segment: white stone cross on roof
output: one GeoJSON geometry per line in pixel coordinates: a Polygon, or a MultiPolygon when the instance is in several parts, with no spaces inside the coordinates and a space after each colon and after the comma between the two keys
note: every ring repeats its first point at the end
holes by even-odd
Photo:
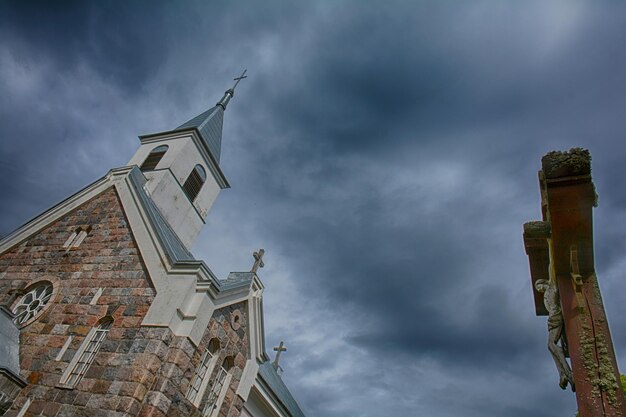
{"type": "Polygon", "coordinates": [[[264,255],[264,249],[261,249],[257,252],[253,252],[253,256],[255,260],[254,264],[251,270],[251,272],[256,273],[258,270],[258,268],[263,268],[264,264],[262,259],[264,255]]]}
{"type": "Polygon", "coordinates": [[[287,349],[284,345],[284,341],[281,341],[279,346],[278,347],[274,347],[273,350],[277,352],[274,360],[272,363],[273,367],[278,370],[279,366],[279,359],[282,352],[287,351],[287,349]]]}

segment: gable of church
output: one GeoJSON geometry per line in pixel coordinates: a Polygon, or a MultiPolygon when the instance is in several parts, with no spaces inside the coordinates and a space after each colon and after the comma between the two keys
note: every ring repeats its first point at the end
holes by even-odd
{"type": "MultiPolygon", "coordinates": [[[[9,288],[25,287],[42,279],[47,275],[59,279],[58,287],[63,289],[63,298],[54,302],[58,304],[87,304],[100,287],[110,289],[101,296],[101,301],[111,304],[127,305],[131,303],[128,297],[148,295],[140,304],[149,304],[154,293],[132,233],[115,189],[111,187],[100,194],[30,236],[0,255],[1,286],[0,303],[6,302],[9,288]],[[78,247],[69,247],[65,244],[78,227],[90,229],[78,247]]],[[[54,309],[59,314],[59,306],[54,309]]]]}
{"type": "MultiPolygon", "coordinates": [[[[220,348],[218,363],[227,358],[233,358],[227,385],[221,393],[219,415],[228,416],[240,415],[244,400],[235,394],[243,371],[249,358],[248,309],[246,300],[215,310],[199,344],[195,346],[189,338],[174,335],[168,327],[142,327],[141,323],[156,295],[115,188],[109,187],[97,196],[56,220],[0,255],[0,303],[9,303],[10,290],[20,288],[27,292],[41,283],[51,284],[53,291],[44,308],[22,324],[20,338],[20,373],[28,383],[8,413],[16,413],[29,398],[28,413],[49,415],[61,411],[72,414],[138,415],[200,415],[207,401],[206,396],[197,408],[186,398],[192,377],[200,361],[202,353],[211,339],[218,339],[220,348]],[[88,367],[76,385],[69,385],[65,377],[94,327],[105,317],[112,317],[112,324],[88,367]],[[72,244],[78,238],[77,228],[89,231],[75,248],[72,244]]],[[[14,297],[8,308],[20,304],[20,297],[14,297]]],[[[214,380],[219,370],[217,366],[207,378],[214,380]]]]}

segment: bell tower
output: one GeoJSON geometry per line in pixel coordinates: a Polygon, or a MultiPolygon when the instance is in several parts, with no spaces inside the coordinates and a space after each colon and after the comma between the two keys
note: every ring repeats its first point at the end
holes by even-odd
{"type": "Polygon", "coordinates": [[[154,201],[165,218],[187,249],[192,246],[203,225],[213,203],[222,189],[229,188],[229,184],[219,165],[220,158],[224,113],[237,85],[246,75],[246,70],[236,79],[235,85],[226,91],[216,105],[173,130],[140,136],[141,145],[127,165],[138,165],[148,180],[144,187],[154,201]]]}

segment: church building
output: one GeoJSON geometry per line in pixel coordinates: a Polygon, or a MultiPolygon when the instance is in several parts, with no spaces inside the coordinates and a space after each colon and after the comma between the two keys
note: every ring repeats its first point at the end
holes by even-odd
{"type": "Polygon", "coordinates": [[[279,375],[278,357],[283,349],[282,343],[272,363],[266,351],[263,321],[263,284],[258,274],[264,251],[254,252],[255,262],[250,272],[232,272],[224,279],[218,279],[204,261],[195,258],[190,251],[219,192],[230,186],[220,167],[223,116],[237,84],[213,107],[171,131],[140,136],[140,146],[126,167],[117,168],[33,219],[0,241],[0,415],[12,417],[38,416],[249,417],[304,417],[303,413],[279,375]]]}

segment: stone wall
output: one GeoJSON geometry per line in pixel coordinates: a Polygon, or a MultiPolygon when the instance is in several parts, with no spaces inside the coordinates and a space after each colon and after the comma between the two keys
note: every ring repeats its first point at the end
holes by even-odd
{"type": "MultiPolygon", "coordinates": [[[[219,337],[223,355],[231,354],[236,358],[232,381],[219,416],[226,417],[239,416],[242,401],[234,394],[248,354],[248,340],[244,325],[235,332],[229,323],[234,309],[245,312],[245,305],[232,306],[216,311],[199,346],[195,347],[187,338],[173,335],[168,328],[151,328],[140,326],[155,294],[114,187],[109,189],[27,239],[0,256],[0,303],[9,301],[9,289],[26,288],[39,280],[46,280],[54,284],[54,294],[43,314],[20,330],[20,373],[28,382],[6,416],[15,416],[28,395],[32,402],[25,416],[200,416],[199,412],[184,396],[203,349],[212,337],[219,337]],[[114,320],[112,327],[84,378],[72,389],[59,387],[61,376],[88,333],[99,319],[110,315],[114,320]],[[62,245],[78,226],[91,226],[91,231],[79,247],[68,251],[62,245]],[[58,355],[71,335],[72,339],[64,354],[58,355]],[[95,303],[91,304],[100,287],[103,292],[95,303]]],[[[241,322],[247,325],[247,317],[243,313],[241,322]]]]}
{"type": "MultiPolygon", "coordinates": [[[[249,341],[247,332],[248,326],[247,306],[246,303],[238,303],[215,311],[202,341],[204,345],[213,337],[219,337],[221,348],[219,365],[226,356],[234,356],[234,367],[230,372],[234,375],[225,397],[224,404],[220,410],[219,417],[239,417],[243,404],[243,400],[235,394],[244,368],[249,357],[249,341]],[[234,314],[241,315],[241,327],[235,331],[231,324],[234,314]]],[[[194,363],[199,362],[199,359],[194,358],[194,363]]],[[[202,401],[201,407],[205,406],[205,401],[202,401]]],[[[217,372],[216,368],[213,373],[212,378],[217,372]]]]}
{"type": "MultiPolygon", "coordinates": [[[[141,411],[141,416],[162,416],[185,417],[190,416],[199,417],[206,401],[206,392],[198,410],[185,397],[195,370],[201,360],[202,355],[210,340],[215,337],[220,341],[219,365],[226,356],[234,356],[234,366],[230,372],[233,376],[224,401],[219,413],[220,417],[239,417],[244,402],[235,393],[249,354],[248,349],[246,303],[239,303],[215,311],[200,344],[196,348],[188,338],[173,336],[168,329],[144,329],[151,346],[150,350],[156,349],[162,358],[162,365],[158,371],[152,389],[147,394],[147,400],[141,411]],[[234,312],[240,312],[242,325],[237,331],[231,327],[231,318],[234,312]]],[[[215,367],[210,377],[210,382],[216,377],[219,367],[215,367]]]]}

